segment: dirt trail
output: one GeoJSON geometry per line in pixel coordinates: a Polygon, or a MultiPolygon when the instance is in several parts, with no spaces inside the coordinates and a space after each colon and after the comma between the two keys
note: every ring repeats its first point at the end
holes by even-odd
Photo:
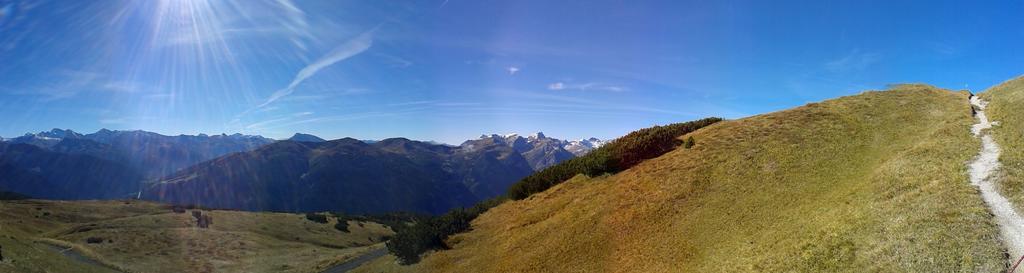
{"type": "Polygon", "coordinates": [[[989,121],[984,111],[987,103],[976,96],[972,96],[970,102],[978,109],[976,113],[978,123],[972,126],[971,132],[982,140],[982,148],[979,154],[969,165],[969,174],[971,183],[979,188],[981,196],[990,208],[1000,229],[1003,241],[1010,254],[1010,260],[1015,261],[1024,254],[1024,219],[1014,209],[1011,203],[999,193],[995,181],[995,175],[1001,165],[998,159],[1001,152],[988,130],[994,123],[989,121]]]}

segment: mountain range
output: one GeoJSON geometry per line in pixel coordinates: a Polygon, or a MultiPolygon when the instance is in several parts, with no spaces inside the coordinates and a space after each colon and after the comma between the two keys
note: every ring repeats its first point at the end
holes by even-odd
{"type": "Polygon", "coordinates": [[[170,136],[144,131],[115,131],[103,129],[91,134],[81,134],[70,130],[54,129],[49,131],[36,133],[10,139],[6,142],[13,144],[28,144],[51,151],[60,153],[91,156],[121,163],[135,169],[146,179],[155,179],[186,167],[230,153],[246,151],[274,142],[274,140],[264,137],[238,134],[228,135],[224,134],[211,136],[203,134],[170,136]]]}
{"type": "Polygon", "coordinates": [[[369,141],[346,138],[328,141],[313,135],[299,133],[286,140],[278,141],[260,136],[235,134],[167,136],[145,131],[113,131],[104,129],[90,134],[82,134],[63,128],[3,140],[0,144],[0,189],[48,199],[104,199],[134,197],[167,202],[246,210],[371,212],[408,211],[438,213],[502,194],[514,182],[536,171],[600,147],[604,142],[595,138],[573,141],[548,138],[542,132],[526,137],[515,135],[485,135],[457,146],[397,138],[369,141]]]}
{"type": "MultiPolygon", "coordinates": [[[[142,194],[143,199],[245,210],[299,211],[337,211],[368,213],[395,211],[414,211],[437,214],[454,207],[468,206],[478,201],[503,194],[511,184],[536,171],[577,156],[565,148],[569,147],[581,154],[603,144],[600,140],[567,141],[550,138],[538,133],[526,138],[515,135],[485,135],[457,146],[451,146],[399,138],[387,139],[370,143],[350,138],[328,141],[283,141],[271,144],[250,152],[237,153],[193,166],[146,187],[142,194]]],[[[297,135],[291,139],[310,139],[306,136],[297,135]]]]}
{"type": "Polygon", "coordinates": [[[459,146],[465,149],[473,149],[480,146],[501,145],[510,147],[523,155],[535,170],[540,170],[558,163],[587,153],[605,144],[602,140],[595,138],[584,139],[572,141],[558,139],[546,137],[541,131],[526,138],[516,134],[497,135],[499,134],[481,135],[477,140],[468,140],[459,146]]]}

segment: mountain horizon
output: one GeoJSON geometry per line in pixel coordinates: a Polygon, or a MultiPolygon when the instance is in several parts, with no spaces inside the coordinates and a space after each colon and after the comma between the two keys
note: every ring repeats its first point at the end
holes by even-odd
{"type": "MultiPolygon", "coordinates": [[[[89,135],[104,134],[112,132],[143,132],[172,137],[176,136],[183,137],[191,136],[196,137],[214,137],[218,136],[223,137],[261,137],[278,141],[285,140],[289,140],[297,136],[301,138],[315,137],[323,139],[313,133],[309,133],[297,132],[287,137],[277,138],[271,138],[256,134],[252,135],[237,133],[229,134],[225,132],[217,134],[198,133],[194,134],[166,134],[137,129],[112,130],[105,128],[99,128],[96,132],[89,134],[84,134],[69,128],[51,128],[53,129],[34,132],[27,132],[19,136],[9,137],[0,136],[0,141],[8,141],[22,137],[33,136],[51,138],[64,138],[63,135],[89,135]]],[[[590,137],[580,137],[574,141],[582,141],[603,142],[603,140],[592,136],[590,137]]],[[[447,145],[457,146],[466,140],[457,141],[453,143],[444,143],[433,140],[421,140],[427,142],[432,142],[447,145]]],[[[482,134],[477,138],[483,138],[498,135],[506,136],[509,135],[521,135],[517,133],[508,133],[506,134],[482,134]]],[[[395,136],[381,139],[361,139],[364,141],[377,141],[392,138],[407,138],[404,136],[395,136]]],[[[544,135],[542,131],[536,132],[528,136],[544,135]]],[[[330,140],[346,138],[352,136],[342,136],[330,140]]],[[[565,139],[571,141],[573,140],[565,139]]]]}

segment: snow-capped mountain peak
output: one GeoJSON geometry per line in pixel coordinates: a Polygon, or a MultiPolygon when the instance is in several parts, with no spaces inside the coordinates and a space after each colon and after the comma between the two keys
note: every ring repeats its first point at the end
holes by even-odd
{"type": "Polygon", "coordinates": [[[78,138],[82,136],[82,135],[69,129],[67,130],[55,128],[51,130],[46,132],[40,132],[34,135],[38,137],[43,137],[53,139],[74,138],[78,138]]]}
{"type": "Polygon", "coordinates": [[[537,132],[525,138],[516,133],[502,134],[504,135],[494,134],[482,134],[479,139],[488,139],[496,143],[509,146],[520,152],[525,152],[540,148],[545,148],[541,150],[551,150],[555,149],[564,150],[576,156],[585,154],[605,144],[606,142],[594,137],[570,141],[547,137],[543,132],[537,132]]]}
{"type": "Polygon", "coordinates": [[[565,149],[577,155],[585,154],[592,150],[600,147],[606,144],[607,142],[596,138],[590,137],[592,138],[570,141],[566,146],[565,144],[565,149]]]}

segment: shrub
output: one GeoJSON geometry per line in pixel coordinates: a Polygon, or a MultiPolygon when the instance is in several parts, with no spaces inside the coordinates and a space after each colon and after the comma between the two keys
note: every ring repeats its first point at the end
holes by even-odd
{"type": "Polygon", "coordinates": [[[89,237],[86,239],[86,243],[91,244],[96,244],[103,243],[104,239],[99,237],[89,237]]]}
{"type": "Polygon", "coordinates": [[[203,228],[209,228],[209,227],[212,223],[212,218],[209,214],[205,214],[200,217],[197,222],[198,227],[203,228]]]}
{"type": "Polygon", "coordinates": [[[186,211],[186,209],[184,207],[180,206],[172,206],[172,211],[175,213],[185,213],[186,211]]]}
{"type": "Polygon", "coordinates": [[[315,213],[306,213],[305,215],[306,219],[315,222],[319,223],[324,224],[328,223],[328,219],[326,215],[315,213]]]}
{"type": "Polygon", "coordinates": [[[348,228],[348,224],[347,220],[339,218],[336,224],[335,223],[334,228],[340,231],[347,233],[351,232],[350,231],[348,228]]]}
{"type": "Polygon", "coordinates": [[[212,223],[212,218],[213,217],[208,214],[203,214],[202,211],[197,210],[193,210],[191,214],[195,218],[197,222],[197,226],[201,228],[209,228],[209,227],[212,223]]]}
{"type": "Polygon", "coordinates": [[[470,228],[471,221],[487,210],[505,201],[503,198],[495,198],[481,202],[470,208],[456,208],[441,216],[418,221],[412,226],[400,230],[386,244],[389,251],[398,258],[401,264],[412,264],[418,262],[422,253],[431,250],[438,250],[451,248],[443,241],[449,236],[466,231],[470,228]]]}

